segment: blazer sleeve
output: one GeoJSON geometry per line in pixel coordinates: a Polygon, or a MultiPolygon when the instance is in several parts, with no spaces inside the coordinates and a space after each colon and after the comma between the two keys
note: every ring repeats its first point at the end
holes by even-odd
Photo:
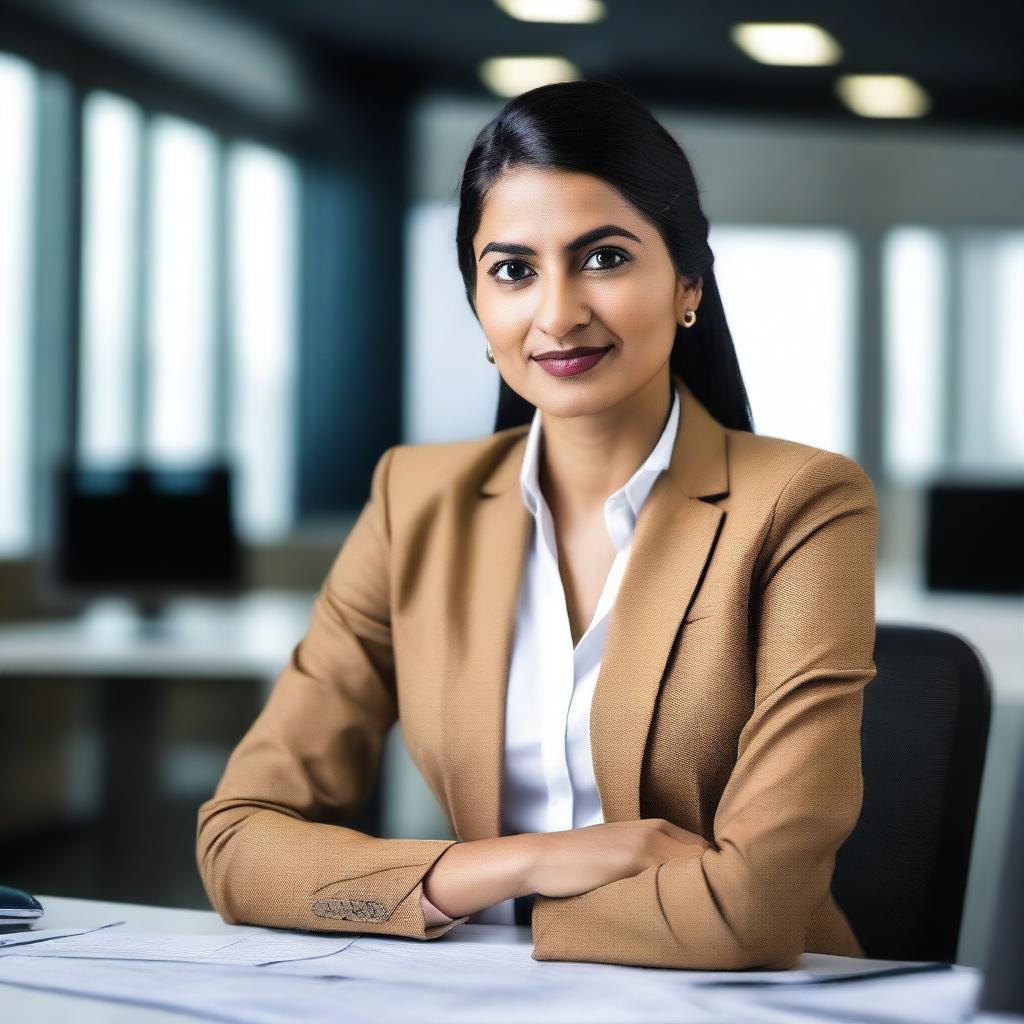
{"type": "Polygon", "coordinates": [[[855,461],[822,449],[801,466],[781,492],[758,559],[751,612],[751,653],[755,669],[754,708],[739,737],[736,763],[717,807],[710,848],[652,866],[636,875],[567,898],[536,897],[533,914],[534,958],[699,969],[786,968],[803,952],[810,918],[829,896],[836,852],[857,823],[862,801],[860,733],[864,687],[874,676],[874,573],[877,545],[877,500],[870,479],[855,461]]]}
{"type": "Polygon", "coordinates": [[[431,940],[468,919],[468,915],[431,927],[424,918],[422,880],[439,856],[457,840],[376,838],[346,826],[366,800],[376,780],[386,734],[398,717],[390,621],[387,480],[396,447],[380,456],[373,473],[370,497],[346,538],[315,598],[307,631],[294,648],[265,705],[231,755],[213,796],[198,808],[196,860],[209,901],[225,921],[297,929],[380,934],[431,940]]]}

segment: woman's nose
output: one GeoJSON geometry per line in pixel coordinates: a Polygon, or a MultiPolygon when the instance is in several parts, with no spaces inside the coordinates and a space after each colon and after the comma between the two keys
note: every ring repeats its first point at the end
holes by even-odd
{"type": "Polygon", "coordinates": [[[572,283],[558,278],[549,278],[543,287],[541,301],[534,321],[539,330],[554,338],[560,338],[570,333],[574,328],[588,324],[591,318],[591,312],[582,300],[578,291],[572,283]]]}

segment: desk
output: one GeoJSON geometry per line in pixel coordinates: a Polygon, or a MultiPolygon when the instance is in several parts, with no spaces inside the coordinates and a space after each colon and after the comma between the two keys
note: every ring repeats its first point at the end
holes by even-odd
{"type": "Polygon", "coordinates": [[[0,628],[0,685],[10,679],[69,677],[93,681],[98,687],[98,729],[101,741],[101,813],[105,894],[129,898],[146,873],[147,814],[156,813],[160,714],[157,681],[178,678],[223,679],[258,687],[261,706],[294,647],[307,628],[315,594],[303,592],[260,591],[233,598],[193,598],[170,601],[166,614],[151,622],[139,617],[130,603],[114,599],[95,600],[78,619],[6,624],[0,628]]]}
{"type": "Polygon", "coordinates": [[[76,676],[135,679],[172,678],[233,678],[264,681],[267,691],[309,623],[315,593],[298,591],[255,591],[233,599],[192,598],[169,601],[166,612],[152,622],[141,618],[130,603],[116,599],[96,599],[79,618],[0,625],[0,676],[76,676]]]}
{"type": "MultiPolygon", "coordinates": [[[[775,996],[786,996],[779,988],[701,990],[699,1004],[707,1013],[700,1019],[719,1022],[807,1022],[833,1019],[846,1022],[861,1019],[846,1010],[829,1016],[791,1008],[804,997],[824,992],[834,1001],[841,989],[876,1022],[921,1021],[920,1005],[942,987],[944,1021],[957,1020],[959,1009],[972,1007],[978,983],[978,973],[966,970],[933,974],[906,974],[890,978],[788,988],[788,997],[773,1003],[775,996]]],[[[140,1024],[200,1018],[164,1009],[150,1009],[92,998],[41,991],[0,982],[0,1006],[5,1024],[46,1024],[50,1021],[73,1021],[77,1024],[140,1024]]],[[[40,895],[46,911],[46,927],[76,927],[116,920],[126,921],[119,928],[132,931],[205,934],[243,931],[225,923],[213,912],[97,902],[40,895]]],[[[614,987],[607,986],[607,971],[593,972],[593,985],[606,987],[618,1006],[587,1009],[586,1019],[594,1023],[624,1019],[615,1015],[626,1006],[630,1021],[683,1020],[652,996],[657,985],[680,982],[686,972],[615,968],[614,987]]],[[[532,997],[528,987],[507,996],[521,1006],[455,1004],[439,989],[431,989],[429,983],[416,986],[424,1021],[446,1020],[573,1021],[579,1018],[532,997]]],[[[308,1019],[389,1022],[395,1018],[387,1009],[390,987],[383,982],[372,985],[347,979],[302,978],[298,984],[314,986],[316,998],[334,1008],[332,1016],[316,1016],[308,1019]]],[[[559,970],[575,965],[536,961],[538,972],[544,972],[547,997],[557,999],[559,970]]],[[[502,932],[501,941],[532,942],[529,928],[492,926],[502,932]]],[[[263,1023],[299,1019],[267,1012],[260,1018],[263,1023]]],[[[455,939],[457,930],[418,947],[425,948],[455,939]]],[[[220,1020],[242,1020],[222,1006],[220,1020]]],[[[195,965],[181,964],[183,980],[195,965]]],[[[260,972],[261,968],[231,968],[235,971],[260,972]]],[[[174,1001],[173,991],[157,997],[174,1001]]],[[[478,960],[466,970],[481,970],[478,960]]],[[[678,990],[677,1000],[687,998],[678,990]]],[[[286,984],[280,975],[274,981],[286,984]]]]}

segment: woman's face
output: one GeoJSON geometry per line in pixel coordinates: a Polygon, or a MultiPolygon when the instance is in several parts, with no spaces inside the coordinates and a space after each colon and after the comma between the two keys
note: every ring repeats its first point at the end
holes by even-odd
{"type": "Polygon", "coordinates": [[[576,172],[521,167],[502,176],[488,193],[473,244],[477,270],[475,301],[477,315],[493,351],[496,366],[507,384],[526,400],[557,417],[594,414],[614,406],[640,391],[665,371],[678,325],[688,309],[697,309],[701,287],[692,288],[677,274],[661,235],[614,188],[599,178],[576,172]],[[607,354],[584,372],[561,377],[547,371],[537,355],[577,347],[608,348],[607,354]]]}

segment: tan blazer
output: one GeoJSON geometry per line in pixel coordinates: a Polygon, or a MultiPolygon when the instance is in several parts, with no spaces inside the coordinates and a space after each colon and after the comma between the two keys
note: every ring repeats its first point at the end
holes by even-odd
{"type": "MultiPolygon", "coordinates": [[[[536,898],[532,918],[533,958],[705,969],[787,966],[803,951],[865,955],[830,890],[836,852],[857,822],[862,798],[860,735],[864,685],[874,677],[874,576],[878,510],[871,480],[846,456],[781,439],[723,428],[676,376],[683,400],[670,467],[658,477],[638,518],[631,555],[612,613],[590,716],[593,762],[606,822],[662,817],[703,836],[713,845],[577,896],[536,898]]],[[[423,877],[453,840],[376,838],[345,827],[372,790],[388,728],[399,718],[407,748],[462,842],[498,836],[506,687],[520,579],[532,523],[517,483],[528,427],[520,426],[468,442],[394,446],[379,457],[368,501],[332,564],[312,608],[310,625],[276,682],[267,704],[234,751],[213,797],[198,810],[197,862],[210,901],[227,922],[431,939],[465,920],[426,929],[420,901],[423,877]]]]}

